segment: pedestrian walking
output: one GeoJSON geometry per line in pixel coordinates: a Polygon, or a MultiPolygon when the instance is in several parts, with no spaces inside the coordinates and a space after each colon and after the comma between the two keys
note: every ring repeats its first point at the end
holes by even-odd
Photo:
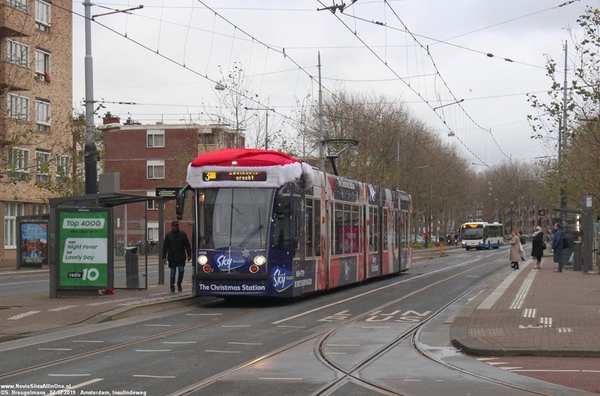
{"type": "Polygon", "coordinates": [[[554,233],[552,242],[553,256],[553,261],[558,263],[558,269],[553,272],[558,273],[562,273],[563,265],[563,244],[564,234],[560,223],[556,223],[554,226],[554,233]]]}
{"type": "Polygon", "coordinates": [[[526,259],[525,253],[524,250],[524,246],[526,243],[526,241],[525,236],[524,236],[522,231],[519,231],[518,234],[520,245],[520,251],[521,261],[525,261],[526,259]]]}
{"type": "Polygon", "coordinates": [[[170,270],[170,288],[172,295],[175,291],[175,278],[177,272],[177,288],[180,293],[182,290],[182,281],[184,276],[185,264],[186,260],[191,262],[191,246],[187,234],[183,231],[179,230],[179,222],[175,220],[171,222],[171,231],[166,234],[163,245],[163,251],[162,253],[163,263],[169,262],[168,263],[170,270]]]}
{"type": "Polygon", "coordinates": [[[514,230],[511,231],[510,251],[510,255],[511,267],[515,270],[519,270],[519,263],[521,260],[521,245],[518,233],[514,230]]]}
{"type": "Polygon", "coordinates": [[[532,249],[531,256],[536,259],[536,264],[534,269],[541,269],[541,261],[543,254],[544,250],[546,249],[546,245],[544,241],[544,235],[540,226],[537,226],[533,235],[532,242],[532,249]]]}

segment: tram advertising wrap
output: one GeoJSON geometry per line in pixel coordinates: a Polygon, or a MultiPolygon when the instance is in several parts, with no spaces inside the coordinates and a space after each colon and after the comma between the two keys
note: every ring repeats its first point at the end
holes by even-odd
{"type": "Polygon", "coordinates": [[[199,155],[188,167],[187,186],[179,193],[178,218],[183,214],[183,193],[188,190],[193,192],[194,258],[193,278],[195,294],[228,297],[252,296],[289,298],[361,282],[368,279],[401,272],[411,268],[410,234],[411,200],[408,194],[325,173],[281,152],[252,149],[225,149],[199,155]]]}

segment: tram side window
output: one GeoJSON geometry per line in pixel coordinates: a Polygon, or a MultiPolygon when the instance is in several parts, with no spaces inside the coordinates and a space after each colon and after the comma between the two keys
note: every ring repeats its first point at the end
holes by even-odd
{"type": "Polygon", "coordinates": [[[393,211],[394,223],[393,221],[394,226],[395,244],[395,248],[399,248],[401,246],[400,241],[401,233],[399,225],[400,219],[400,217],[397,209],[393,211]]]}
{"type": "Polygon", "coordinates": [[[314,245],[313,240],[313,225],[314,221],[313,216],[314,215],[313,210],[313,200],[307,197],[306,202],[305,222],[306,224],[306,255],[309,257],[314,255],[313,248],[314,245]]]}
{"type": "Polygon", "coordinates": [[[313,234],[309,236],[312,241],[314,241],[313,246],[314,244],[314,256],[321,256],[321,227],[320,229],[321,223],[321,214],[320,201],[315,198],[313,208],[314,214],[313,221],[311,229],[313,234]]]}
{"type": "Polygon", "coordinates": [[[347,244],[346,249],[346,253],[357,253],[361,250],[360,243],[361,238],[359,238],[359,216],[360,210],[358,206],[352,204],[350,213],[351,215],[351,219],[350,226],[347,230],[346,237],[347,244]]]}
{"type": "Polygon", "coordinates": [[[343,232],[344,228],[344,217],[343,204],[339,203],[335,203],[335,215],[333,224],[335,232],[334,234],[334,238],[332,238],[332,243],[334,243],[334,247],[333,250],[335,254],[342,254],[343,250],[343,246],[344,236],[343,232]]]}
{"type": "Polygon", "coordinates": [[[379,228],[378,207],[370,207],[369,210],[370,223],[369,224],[369,237],[370,241],[369,246],[369,250],[372,252],[377,252],[379,249],[379,228]]]}
{"type": "Polygon", "coordinates": [[[302,223],[304,219],[302,216],[301,207],[301,197],[297,196],[293,196],[294,211],[293,212],[293,222],[294,234],[293,241],[294,257],[305,257],[304,247],[305,245],[301,239],[301,230],[304,229],[304,224],[302,223]]]}
{"type": "Polygon", "coordinates": [[[278,195],[275,200],[274,218],[272,247],[275,249],[290,249],[290,230],[291,232],[290,222],[292,197],[288,196],[278,195]]]}
{"type": "Polygon", "coordinates": [[[388,221],[389,211],[387,207],[383,209],[383,236],[384,234],[383,243],[383,250],[388,250],[388,221]]]}

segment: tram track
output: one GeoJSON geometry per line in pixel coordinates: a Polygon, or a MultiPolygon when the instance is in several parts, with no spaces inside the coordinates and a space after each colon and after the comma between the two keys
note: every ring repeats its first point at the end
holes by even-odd
{"type": "Polygon", "coordinates": [[[328,357],[325,348],[326,343],[338,332],[348,326],[361,321],[377,312],[438,286],[476,270],[489,264],[482,264],[461,271],[413,291],[403,296],[372,308],[331,328],[320,331],[288,344],[254,359],[206,378],[170,394],[169,396],[180,396],[193,394],[220,381],[224,381],[243,371],[259,364],[263,364],[268,360],[309,342],[316,342],[313,348],[315,354],[321,362],[340,375],[337,379],[323,386],[312,395],[318,396],[332,394],[348,381],[353,381],[368,389],[391,395],[402,395],[397,390],[391,389],[375,382],[358,377],[357,373],[403,341],[408,339],[413,335],[424,325],[431,320],[440,315],[453,304],[483,283],[489,280],[488,276],[449,302],[425,320],[412,326],[397,336],[393,340],[372,353],[354,366],[349,370],[345,370],[328,357]]]}
{"type": "Polygon", "coordinates": [[[43,363],[31,366],[5,373],[0,374],[0,383],[6,382],[5,380],[18,375],[26,374],[41,370],[62,364],[76,361],[82,359],[110,352],[127,347],[186,332],[215,324],[261,311],[266,308],[257,308],[246,310],[233,314],[211,319],[205,322],[190,325],[179,328],[161,332],[152,335],[129,341],[123,342],[91,351],[89,351],[43,363]]]}

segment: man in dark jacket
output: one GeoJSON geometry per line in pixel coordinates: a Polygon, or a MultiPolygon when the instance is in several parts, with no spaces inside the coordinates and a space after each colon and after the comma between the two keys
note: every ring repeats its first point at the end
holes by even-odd
{"type": "Polygon", "coordinates": [[[166,234],[163,245],[162,259],[165,264],[167,261],[170,268],[170,287],[171,293],[175,293],[175,279],[176,271],[178,272],[177,285],[179,293],[182,291],[182,282],[184,274],[185,262],[191,260],[191,246],[186,233],[179,230],[179,222],[175,220],[171,222],[171,231],[166,234]]]}
{"type": "Polygon", "coordinates": [[[554,226],[554,234],[552,244],[552,248],[554,252],[554,262],[558,262],[558,269],[553,272],[557,273],[561,273],[563,268],[563,254],[562,252],[563,248],[563,244],[564,234],[561,226],[558,222],[554,226]]]}

